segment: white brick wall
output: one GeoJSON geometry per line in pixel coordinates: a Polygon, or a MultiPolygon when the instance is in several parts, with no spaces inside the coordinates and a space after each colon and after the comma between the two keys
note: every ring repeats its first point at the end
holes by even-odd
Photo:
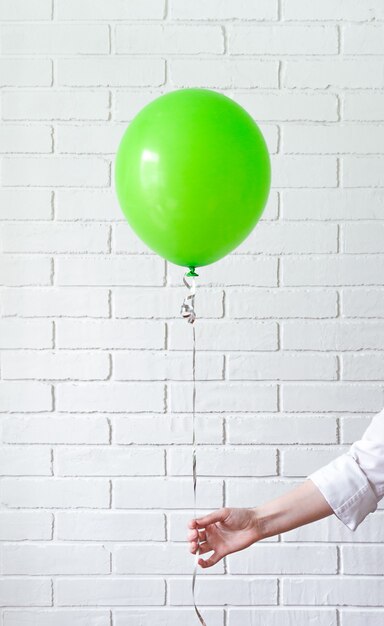
{"type": "MultiPolygon", "coordinates": [[[[133,236],[118,207],[113,188],[113,157],[125,126],[150,99],[175,88],[197,86],[217,89],[236,99],[259,121],[273,159],[273,185],[265,215],[256,230],[232,255],[200,272],[197,302],[197,422],[199,488],[198,505],[201,512],[223,506],[252,506],[285,492],[312,471],[348,448],[384,404],[384,129],[384,3],[379,0],[0,0],[1,180],[0,198],[1,282],[0,359],[0,540],[0,622],[2,626],[194,626],[197,620],[191,605],[192,559],[185,544],[186,523],[192,513],[191,446],[190,330],[179,317],[182,269],[165,263],[133,236]]],[[[196,593],[208,626],[381,626],[383,622],[383,505],[353,534],[334,517],[299,529],[232,556],[202,575],[196,593]]]]}

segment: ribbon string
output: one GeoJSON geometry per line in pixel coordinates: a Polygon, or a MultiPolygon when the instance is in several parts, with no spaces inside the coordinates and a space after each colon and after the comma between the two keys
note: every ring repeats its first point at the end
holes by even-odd
{"type": "MultiPolygon", "coordinates": [[[[183,278],[184,285],[188,288],[189,292],[185,298],[181,307],[181,314],[192,326],[192,466],[193,488],[193,500],[194,518],[196,518],[197,471],[196,462],[196,427],[195,423],[196,413],[196,335],[194,323],[196,319],[196,314],[194,308],[196,286],[193,276],[190,283],[187,279],[188,273],[183,278]]],[[[206,626],[206,623],[199,610],[196,604],[195,589],[198,566],[198,560],[200,551],[199,540],[199,534],[197,540],[197,552],[196,552],[194,569],[192,577],[192,597],[194,609],[201,625],[206,626]]]]}

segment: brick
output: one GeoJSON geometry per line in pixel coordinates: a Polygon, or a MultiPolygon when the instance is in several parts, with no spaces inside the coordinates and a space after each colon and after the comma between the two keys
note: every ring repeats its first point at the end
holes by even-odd
{"type": "Polygon", "coordinates": [[[303,223],[268,223],[264,222],[259,224],[243,243],[237,249],[239,253],[289,254],[312,253],[331,253],[337,251],[337,228],[335,224],[303,223]]]}
{"type": "Polygon", "coordinates": [[[376,288],[360,288],[355,289],[343,289],[341,296],[341,307],[343,317],[362,318],[366,318],[384,317],[384,293],[382,289],[376,288]]]}
{"type": "Polygon", "coordinates": [[[384,361],[382,353],[373,353],[369,354],[346,354],[342,355],[342,374],[341,376],[343,380],[360,381],[369,380],[374,381],[378,381],[382,380],[384,371],[384,361]]]}
{"type": "Polygon", "coordinates": [[[109,52],[109,35],[107,25],[70,25],[55,23],[48,24],[35,24],[31,30],[30,25],[15,25],[9,26],[5,25],[1,28],[2,46],[3,54],[39,54],[43,55],[105,53],[109,52]]]}
{"type": "MultiPolygon", "coordinates": [[[[199,286],[209,286],[213,287],[222,286],[240,285],[265,286],[277,286],[277,260],[273,258],[245,256],[243,255],[230,255],[221,260],[219,264],[215,264],[205,267],[200,271],[199,278],[199,286]]],[[[182,274],[179,267],[169,265],[168,281],[170,285],[180,285],[182,278],[182,274]]]]}
{"type": "MultiPolygon", "coordinates": [[[[60,221],[73,220],[110,221],[117,220],[124,220],[123,214],[120,210],[115,192],[110,189],[69,189],[59,188],[55,193],[55,209],[56,219],[60,221]]],[[[65,127],[65,131],[61,132],[61,126],[57,130],[57,141],[59,150],[62,150],[63,144],[68,145],[68,137],[73,137],[74,128],[79,128],[81,137],[82,131],[82,127],[74,127],[69,125],[65,127]]],[[[93,141],[88,132],[88,136],[87,140],[90,150],[93,141]]],[[[89,132],[90,127],[86,126],[89,132]]]]}
{"type": "Polygon", "coordinates": [[[250,93],[243,92],[237,94],[236,101],[246,109],[253,116],[260,121],[335,121],[338,119],[337,108],[337,99],[335,95],[327,94],[312,94],[280,93],[260,94],[256,92],[250,93]]]}
{"type": "Polygon", "coordinates": [[[384,159],[378,156],[373,157],[361,156],[346,156],[343,160],[343,171],[342,178],[344,187],[383,187],[384,185],[383,165],[384,159]]]}
{"type": "Polygon", "coordinates": [[[255,289],[246,289],[228,289],[226,293],[226,308],[229,316],[233,318],[294,318],[298,317],[319,318],[335,317],[337,313],[337,300],[336,293],[331,291],[301,290],[289,290],[281,288],[277,290],[255,289]]]}
{"type": "Polygon", "coordinates": [[[222,28],[216,25],[212,26],[202,25],[197,26],[183,25],[148,25],[116,25],[115,39],[116,53],[131,54],[203,54],[224,53],[224,41],[222,28]]]}
{"type": "MultiPolygon", "coordinates": [[[[70,125],[72,124],[59,125],[56,130],[56,139],[55,143],[56,149],[59,153],[68,154],[115,154],[125,129],[125,125],[108,123],[102,124],[82,124],[70,125]]],[[[116,212],[116,216],[111,214],[111,204],[115,204],[117,209],[117,201],[114,193],[109,190],[98,194],[96,190],[82,190],[78,192],[71,190],[64,190],[60,199],[67,198],[78,200],[80,198],[103,200],[104,215],[104,219],[110,219],[113,217],[123,219],[123,215],[116,212]],[[107,197],[110,202],[106,205],[105,201],[107,197]]],[[[84,208],[82,210],[91,209],[90,218],[97,219],[97,213],[95,213],[94,206],[82,207],[77,205],[73,218],[79,219],[78,209],[84,208]]],[[[58,215],[59,219],[70,219],[66,211],[61,210],[62,215],[58,215]]],[[[73,210],[74,206],[72,201],[68,208],[73,210]]],[[[61,202],[58,200],[58,208],[61,202]]]]}
{"type": "Polygon", "coordinates": [[[106,349],[110,348],[123,349],[143,349],[147,348],[160,349],[164,347],[165,329],[163,322],[151,320],[93,320],[89,319],[81,320],[62,319],[57,321],[57,347],[62,348],[86,348],[93,349],[97,348],[106,349]]]}
{"type": "MultiPolygon", "coordinates": [[[[298,153],[313,154],[320,153],[324,154],[355,153],[383,153],[384,128],[374,124],[370,125],[348,124],[340,126],[312,125],[290,125],[284,125],[282,143],[284,152],[293,154],[298,153]]],[[[332,192],[315,192],[317,197],[320,193],[328,193],[330,198],[339,196],[343,206],[341,210],[334,206],[336,212],[343,210],[346,219],[354,218],[351,211],[354,198],[361,198],[364,192],[359,190],[355,194],[345,190],[336,190],[332,192]],[[342,192],[346,197],[342,198],[342,192]]],[[[361,216],[365,215],[369,219],[370,214],[365,211],[372,211],[372,207],[361,207],[361,216]]],[[[315,207],[311,205],[311,215],[317,215],[317,202],[315,207]]],[[[375,198],[378,194],[373,189],[365,193],[370,194],[375,198]]],[[[287,191],[285,196],[290,197],[293,192],[287,191]]],[[[331,207],[324,207],[324,211],[330,211],[331,207]]]]}
{"type": "Polygon", "coordinates": [[[321,334],[315,332],[318,327],[318,323],[313,321],[295,322],[287,322],[283,324],[282,344],[284,349],[315,350],[347,350],[380,349],[384,348],[383,323],[380,321],[326,321],[322,322],[321,334]]]}
{"type": "Polygon", "coordinates": [[[21,317],[49,317],[53,316],[64,317],[109,317],[108,293],[107,289],[90,289],[65,287],[61,288],[49,287],[47,288],[16,288],[2,290],[3,303],[2,310],[4,315],[15,315],[21,317]]]}
{"type": "Polygon", "coordinates": [[[360,416],[358,417],[353,415],[351,416],[344,416],[340,421],[340,439],[341,443],[346,443],[351,444],[360,438],[368,426],[371,420],[370,416],[360,416]]]}
{"type": "Polygon", "coordinates": [[[322,448],[306,448],[286,449],[281,451],[281,456],[282,468],[281,473],[283,476],[304,477],[330,462],[348,450],[341,447],[335,447],[327,446],[326,449],[322,448]]]}
{"type": "Polygon", "coordinates": [[[317,444],[329,444],[336,443],[336,420],[332,417],[322,416],[318,417],[306,416],[294,416],[289,415],[264,417],[252,416],[232,416],[226,419],[227,442],[233,444],[317,444]]]}
{"type": "MultiPolygon", "coordinates": [[[[2,209],[1,214],[1,219],[4,220],[10,219],[15,220],[50,220],[52,213],[51,203],[52,201],[52,195],[50,191],[39,189],[0,189],[0,201],[2,209]]],[[[18,257],[14,258],[14,264],[18,257]]],[[[2,262],[6,262],[5,258],[2,262]]],[[[34,259],[30,259],[31,263],[34,259]]]]}
{"type": "MultiPolygon", "coordinates": [[[[243,446],[213,447],[199,447],[196,453],[197,465],[197,471],[200,476],[272,476],[277,474],[276,450],[273,448],[248,449],[243,446]]],[[[179,446],[169,450],[167,454],[167,460],[168,474],[177,476],[189,475],[191,470],[191,451],[189,447],[183,447],[179,446]]]]}
{"type": "Polygon", "coordinates": [[[106,418],[102,416],[91,416],[91,417],[79,415],[71,416],[61,416],[55,415],[45,416],[41,415],[27,416],[12,415],[11,417],[6,417],[3,421],[3,440],[7,443],[19,443],[23,444],[27,443],[54,444],[96,444],[109,443],[109,426],[106,418]]]}
{"type": "Polygon", "coordinates": [[[57,536],[59,540],[106,541],[165,541],[165,522],[163,513],[144,513],[113,511],[104,512],[84,511],[77,512],[71,511],[65,511],[56,513],[56,520],[57,536]]]}
{"type": "MultiPolygon", "coordinates": [[[[193,508],[193,491],[190,478],[157,478],[114,479],[113,487],[113,507],[119,509],[144,509],[165,508],[170,509],[193,508]]],[[[223,505],[222,480],[200,479],[197,494],[197,506],[202,508],[211,507],[219,508],[223,505]]]]}
{"type": "Polygon", "coordinates": [[[283,587],[282,592],[283,602],[288,605],[326,605],[371,606],[376,606],[380,604],[380,597],[382,597],[384,582],[381,578],[357,579],[353,577],[328,577],[330,578],[286,579],[283,582],[283,587]]]}
{"type": "Polygon", "coordinates": [[[156,90],[148,88],[146,89],[142,88],[140,91],[134,90],[117,90],[115,96],[115,104],[114,119],[117,121],[131,121],[141,110],[145,106],[150,103],[150,102],[164,93],[164,89],[156,90]]]}
{"type": "MultiPolygon", "coordinates": [[[[48,59],[28,59],[6,58],[3,57],[0,61],[0,87],[28,87],[32,86],[49,87],[52,83],[52,62],[48,59]]],[[[16,24],[11,27],[12,30],[18,29],[16,24]]],[[[10,27],[2,27],[7,30],[10,27]]],[[[0,35],[4,31],[0,29],[0,35]]]]}
{"type": "Polygon", "coordinates": [[[46,578],[10,578],[2,577],[0,580],[0,606],[4,607],[9,606],[16,607],[21,606],[51,606],[52,602],[51,597],[51,581],[46,578]]]}
{"type": "Polygon", "coordinates": [[[335,187],[337,184],[337,176],[336,159],[329,157],[324,157],[308,156],[304,157],[296,156],[275,157],[272,162],[272,186],[277,188],[302,187],[335,187]]]}
{"type": "Polygon", "coordinates": [[[297,25],[293,26],[289,25],[279,26],[262,26],[234,25],[229,28],[228,38],[229,42],[229,53],[234,54],[265,54],[269,55],[294,54],[337,54],[337,32],[334,26],[313,26],[309,28],[297,25]]]}
{"type": "Polygon", "coordinates": [[[341,570],[343,574],[358,574],[359,576],[366,575],[383,575],[383,546],[341,546],[341,570]]]}
{"type": "MultiPolygon", "coordinates": [[[[381,219],[382,211],[382,204],[384,200],[384,192],[380,189],[298,189],[296,190],[284,190],[282,194],[282,216],[284,220],[295,219],[344,220],[381,219]]],[[[321,127],[322,134],[327,138],[328,129],[321,127]]],[[[328,134],[330,147],[332,145],[332,141],[328,134]]],[[[316,146],[316,139],[312,137],[314,144],[316,146]]],[[[361,136],[361,146],[364,141],[361,136]]],[[[300,149],[304,149],[302,143],[300,149]]]]}
{"type": "Polygon", "coordinates": [[[165,598],[165,584],[161,578],[137,578],[101,578],[82,578],[58,579],[56,585],[56,597],[58,606],[114,606],[141,605],[139,606],[163,605],[165,598]]]}
{"type": "Polygon", "coordinates": [[[91,224],[60,224],[52,222],[38,223],[27,222],[23,224],[4,223],[1,227],[0,233],[2,238],[4,251],[13,253],[38,252],[48,253],[85,252],[107,252],[109,231],[107,225],[91,224]]]}
{"type": "Polygon", "coordinates": [[[327,257],[314,255],[305,257],[287,257],[282,259],[282,285],[287,286],[337,286],[382,285],[382,280],[384,268],[384,259],[379,255],[372,255],[365,257],[361,255],[328,255],[327,257]]]}
{"type": "Polygon", "coordinates": [[[160,59],[151,60],[141,59],[132,60],[125,58],[99,57],[89,57],[58,60],[58,84],[66,86],[137,86],[143,87],[148,86],[160,86],[164,84],[165,80],[165,65],[164,60],[160,59]]]}
{"type": "Polygon", "coordinates": [[[105,4],[104,0],[59,0],[58,5],[58,18],[64,20],[102,20],[107,21],[111,20],[152,19],[161,19],[164,15],[164,0],[143,0],[139,3],[128,3],[123,0],[109,0],[108,5],[105,4]]]}
{"type": "MultiPolygon", "coordinates": [[[[196,327],[196,344],[205,350],[277,350],[277,325],[273,322],[264,322],[244,320],[240,321],[218,321],[206,320],[196,327]]],[[[187,350],[191,348],[190,334],[186,332],[184,319],[169,322],[169,340],[168,347],[172,350],[187,350]]]]}
{"type": "MultiPolygon", "coordinates": [[[[37,153],[44,154],[52,152],[52,132],[50,126],[29,126],[3,125],[0,129],[0,149],[1,153],[37,153]]],[[[14,193],[16,197],[20,190],[15,190],[14,193]]],[[[8,190],[2,190],[2,194],[9,192],[8,190]]],[[[51,216],[50,211],[47,216],[48,220],[51,216]]],[[[8,206],[3,209],[9,210],[8,206]]],[[[7,216],[2,215],[3,219],[7,216]]]]}
{"type": "Polygon", "coordinates": [[[235,554],[231,554],[228,558],[228,570],[230,574],[335,574],[337,571],[337,557],[336,548],[333,546],[324,547],[278,545],[274,546],[261,544],[257,546],[253,546],[245,552],[240,552],[235,554]]]}
{"type": "MultiPolygon", "coordinates": [[[[202,585],[196,587],[196,600],[197,604],[203,606],[216,605],[221,603],[224,596],[226,604],[235,605],[273,605],[277,604],[277,595],[276,580],[270,579],[263,580],[250,577],[246,578],[238,577],[234,578],[220,577],[219,576],[214,579],[206,579],[202,585]]],[[[169,580],[169,598],[170,604],[178,606],[187,604],[190,591],[189,586],[189,580],[173,578],[169,580]]]]}
{"type": "Polygon", "coordinates": [[[343,383],[341,384],[284,385],[282,391],[282,400],[283,410],[289,412],[326,411],[360,412],[363,411],[377,411],[381,410],[383,401],[381,389],[373,385],[354,384],[343,383]]]}
{"type": "MultiPolygon", "coordinates": [[[[185,286],[182,288],[139,288],[123,288],[114,290],[113,305],[116,318],[172,318],[179,317],[181,304],[185,296],[185,286]]],[[[198,293],[199,300],[196,304],[199,318],[221,318],[223,315],[223,291],[201,288],[199,288],[198,293]]]]}
{"type": "Polygon", "coordinates": [[[26,475],[47,476],[51,475],[51,452],[48,448],[32,446],[12,447],[8,446],[3,448],[0,460],[0,474],[3,476],[19,476],[26,475]]]}
{"type": "Polygon", "coordinates": [[[31,0],[27,3],[23,0],[1,0],[0,5],[0,20],[30,20],[34,21],[43,20],[50,20],[52,16],[52,0],[31,0]]]}
{"type": "Polygon", "coordinates": [[[240,3],[233,0],[197,0],[192,4],[187,0],[172,0],[170,7],[170,14],[173,19],[182,20],[200,20],[204,19],[213,20],[229,20],[233,19],[258,20],[274,20],[278,18],[277,2],[274,0],[259,0],[256,4],[250,0],[244,0],[240,3]]]}
{"type": "Polygon", "coordinates": [[[64,384],[57,386],[57,407],[59,411],[66,412],[132,412],[153,411],[162,412],[164,408],[164,386],[159,383],[143,383],[102,383],[64,384]]]}
{"type": "Polygon", "coordinates": [[[46,540],[52,539],[52,530],[53,518],[52,514],[42,511],[2,511],[0,514],[0,537],[2,541],[46,540]]]}
{"type": "Polygon", "coordinates": [[[0,284],[6,286],[14,286],[47,285],[51,284],[51,260],[47,257],[36,257],[25,255],[3,255],[0,265],[0,284]]]}
{"type": "Polygon", "coordinates": [[[382,240],[384,229],[384,224],[377,224],[373,223],[353,224],[344,224],[342,232],[342,244],[343,252],[352,253],[379,253],[384,252],[384,246],[382,240]]]}
{"type": "Polygon", "coordinates": [[[379,54],[384,54],[384,36],[383,26],[379,24],[378,25],[362,24],[358,25],[350,24],[344,24],[342,31],[342,52],[345,54],[356,54],[360,55],[379,54]]]}
{"type": "Polygon", "coordinates": [[[55,454],[55,474],[62,476],[145,476],[161,475],[165,473],[164,452],[161,448],[154,449],[150,447],[133,448],[129,449],[120,447],[99,447],[94,448],[82,446],[77,446],[73,448],[60,448],[55,454]]]}
{"type": "Polygon", "coordinates": [[[3,479],[2,493],[1,498],[4,506],[11,508],[109,508],[109,485],[107,479],[55,478],[7,478],[3,479]]]}
{"type": "Polygon", "coordinates": [[[288,20],[341,20],[356,21],[376,19],[380,19],[384,14],[383,6],[379,0],[371,0],[367,3],[362,3],[357,0],[342,0],[336,4],[330,0],[315,0],[309,7],[305,0],[284,0],[283,11],[283,17],[288,20]]]}
{"type": "Polygon", "coordinates": [[[2,111],[3,119],[8,120],[64,120],[68,121],[75,120],[107,120],[109,115],[109,100],[108,93],[100,91],[62,90],[8,90],[3,92],[3,106],[2,111]]]}
{"type": "Polygon", "coordinates": [[[65,626],[69,623],[73,626],[109,626],[110,620],[109,611],[85,610],[84,609],[78,610],[59,610],[55,609],[51,610],[40,610],[31,611],[4,611],[4,626],[34,626],[37,619],[40,626],[65,626]]]}
{"type": "Polygon", "coordinates": [[[145,286],[163,285],[164,269],[164,262],[156,256],[139,256],[131,255],[116,257],[90,255],[81,257],[64,257],[57,260],[56,284],[60,285],[99,286],[132,286],[136,285],[145,286]]]}
{"type": "Polygon", "coordinates": [[[48,320],[24,320],[13,318],[3,318],[0,322],[0,348],[5,349],[32,348],[40,349],[52,347],[52,323],[48,320]]]}
{"type": "Polygon", "coordinates": [[[277,611],[273,609],[268,610],[262,609],[239,609],[229,608],[228,613],[228,626],[262,626],[267,623],[270,626],[284,626],[291,623],[297,626],[306,626],[313,621],[318,626],[333,626],[336,620],[335,609],[321,610],[313,610],[281,608],[277,611]]]}
{"type": "Polygon", "coordinates": [[[344,97],[343,118],[344,120],[361,121],[382,121],[384,118],[384,96],[379,93],[373,99],[371,95],[364,94],[356,94],[347,92],[344,97]]]}
{"type": "MultiPolygon", "coordinates": [[[[204,383],[197,383],[196,388],[196,410],[202,412],[229,411],[241,412],[268,411],[273,412],[277,410],[277,389],[275,385],[269,384],[261,384],[238,382],[227,382],[217,383],[210,382],[204,383]]],[[[190,383],[170,383],[168,387],[170,402],[169,400],[170,411],[176,413],[181,412],[192,411],[192,397],[190,383]]]]}
{"type": "Polygon", "coordinates": [[[67,352],[59,351],[55,352],[47,351],[11,351],[4,354],[2,360],[2,375],[5,380],[36,379],[55,380],[105,380],[109,377],[110,366],[108,354],[76,351],[67,352]]]}
{"type": "Polygon", "coordinates": [[[17,412],[52,411],[52,391],[50,385],[38,382],[0,382],[0,412],[17,412]]]}
{"type": "Polygon", "coordinates": [[[291,89],[299,88],[304,89],[310,88],[315,89],[340,88],[380,88],[382,84],[380,76],[383,69],[384,61],[352,59],[354,60],[334,60],[296,61],[287,60],[285,63],[283,83],[284,87],[291,89]]]}
{"type": "Polygon", "coordinates": [[[274,61],[263,61],[252,59],[240,59],[232,58],[225,60],[221,59],[176,59],[170,61],[169,67],[171,84],[177,87],[184,87],[229,88],[233,87],[240,88],[253,88],[257,87],[268,88],[278,88],[278,63],[274,61]]]}
{"type": "MultiPolygon", "coordinates": [[[[113,427],[114,442],[122,444],[161,444],[192,443],[192,423],[189,415],[186,416],[178,414],[177,416],[169,415],[166,416],[162,415],[150,416],[152,415],[122,417],[116,416],[114,420],[113,427]]],[[[195,424],[196,434],[196,441],[199,443],[222,443],[223,435],[223,429],[222,418],[219,416],[214,416],[196,415],[195,424]]]]}
{"type": "Polygon", "coordinates": [[[333,355],[315,354],[284,353],[278,352],[277,353],[255,354],[230,354],[228,358],[228,376],[230,380],[335,380],[337,377],[337,360],[333,355]]]}
{"type": "MultiPolygon", "coordinates": [[[[30,186],[34,187],[61,186],[68,186],[80,187],[91,184],[97,187],[107,186],[109,182],[109,164],[103,159],[79,156],[75,159],[63,156],[53,156],[51,157],[6,157],[2,158],[3,180],[3,186],[30,186]]],[[[48,225],[49,230],[57,229],[63,234],[63,225],[48,225]]],[[[8,235],[12,242],[12,238],[9,234],[13,226],[9,225],[8,235]]],[[[64,246],[64,250],[71,249],[67,242],[64,246]]],[[[97,244],[96,248],[90,247],[89,251],[98,250],[97,244]]],[[[36,226],[37,234],[42,226],[36,226]]],[[[70,229],[64,224],[64,231],[70,229]]],[[[78,251],[85,250],[83,245],[78,251]]],[[[32,250],[34,244],[30,242],[32,250]]],[[[104,244],[102,250],[106,249],[104,244]]],[[[94,236],[94,229],[91,236],[94,236]]],[[[30,227],[30,231],[35,226],[30,227]]],[[[86,231],[82,231],[84,236],[86,231]]]]}
{"type": "MultiPolygon", "coordinates": [[[[118,574],[159,574],[163,575],[170,574],[190,574],[193,563],[193,558],[185,544],[174,544],[167,542],[163,545],[159,544],[118,546],[114,554],[115,564],[115,572],[118,574]]],[[[211,573],[224,573],[223,561],[210,572],[211,573]]]]}
{"type": "MultiPolygon", "coordinates": [[[[143,351],[139,352],[116,352],[113,356],[113,377],[117,380],[191,380],[192,363],[190,354],[184,354],[160,351],[143,351]]],[[[224,367],[223,356],[219,354],[203,354],[197,355],[196,362],[196,380],[221,380],[223,377],[223,369],[224,367]]]]}
{"type": "MultiPolygon", "coordinates": [[[[194,626],[196,622],[196,614],[194,608],[165,608],[158,609],[151,609],[149,618],[154,621],[157,626],[177,626],[181,623],[185,626],[194,626]]],[[[128,623],[132,626],[141,626],[144,612],[140,609],[133,609],[131,610],[116,610],[114,613],[115,626],[123,626],[128,623]]],[[[223,622],[223,613],[222,609],[204,609],[204,618],[208,621],[211,626],[222,626],[223,622]]]]}
{"type": "Polygon", "coordinates": [[[359,623],[361,623],[361,618],[364,622],[365,626],[381,626],[382,618],[382,610],[371,610],[365,611],[360,608],[356,610],[341,609],[340,613],[342,626],[359,626],[359,623]]]}
{"type": "Polygon", "coordinates": [[[110,552],[103,546],[87,546],[64,544],[66,545],[56,545],[4,545],[2,549],[2,569],[4,574],[11,575],[35,575],[68,574],[72,575],[81,574],[104,574],[110,572],[110,552]]]}

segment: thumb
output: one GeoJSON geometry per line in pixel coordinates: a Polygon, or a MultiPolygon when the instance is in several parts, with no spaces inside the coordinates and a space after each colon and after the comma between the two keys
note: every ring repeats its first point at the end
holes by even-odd
{"type": "Polygon", "coordinates": [[[198,561],[199,565],[203,568],[207,568],[212,566],[219,562],[223,557],[225,555],[220,555],[216,552],[214,552],[209,558],[205,560],[203,559],[199,559],[198,561]]]}
{"type": "Polygon", "coordinates": [[[211,524],[218,522],[224,522],[227,518],[229,514],[229,508],[222,508],[220,509],[200,518],[196,519],[196,522],[199,527],[205,527],[211,524]]]}

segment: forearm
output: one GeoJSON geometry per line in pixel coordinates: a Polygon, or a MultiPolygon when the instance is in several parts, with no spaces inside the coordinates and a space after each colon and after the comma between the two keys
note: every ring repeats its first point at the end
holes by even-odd
{"type": "Polygon", "coordinates": [[[307,479],[301,484],[282,496],[271,501],[254,509],[256,516],[256,520],[261,538],[265,538],[285,532],[331,515],[333,511],[317,487],[311,480],[307,479]]]}

